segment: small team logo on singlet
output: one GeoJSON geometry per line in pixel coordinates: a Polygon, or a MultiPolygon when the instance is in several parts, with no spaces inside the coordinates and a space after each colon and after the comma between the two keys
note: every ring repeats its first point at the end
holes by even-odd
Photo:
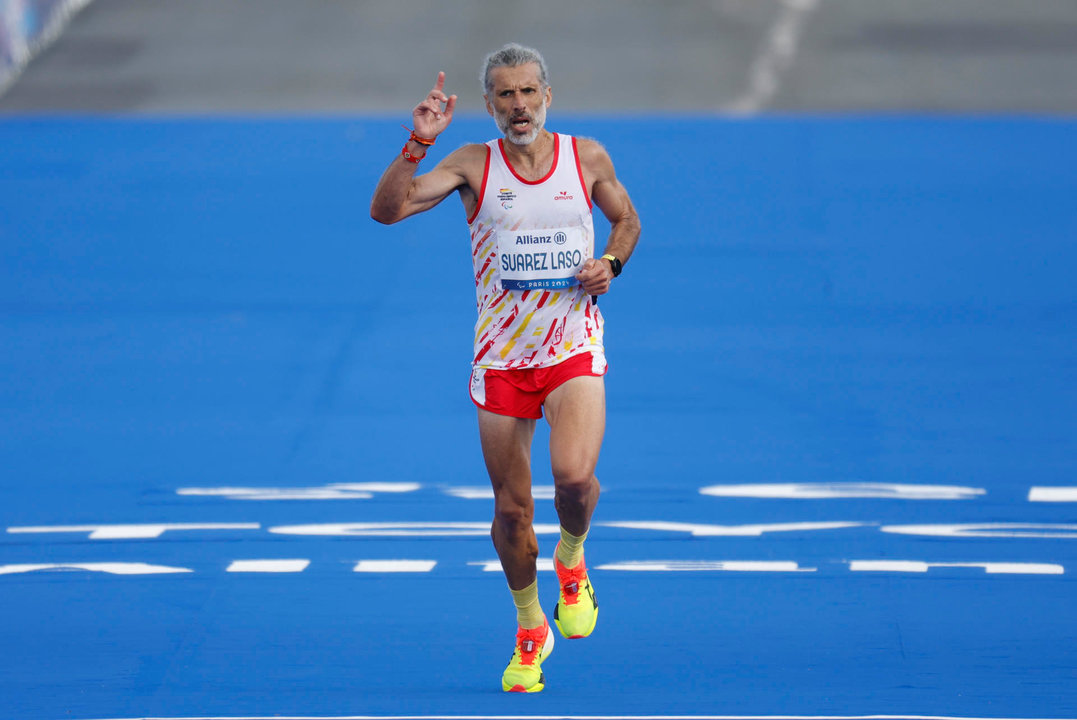
{"type": "Polygon", "coordinates": [[[515,192],[510,188],[500,188],[498,198],[503,208],[507,210],[513,207],[512,202],[517,196],[515,192]]]}
{"type": "Polygon", "coordinates": [[[561,191],[558,195],[554,196],[554,201],[563,200],[571,200],[575,197],[566,191],[561,191]]]}

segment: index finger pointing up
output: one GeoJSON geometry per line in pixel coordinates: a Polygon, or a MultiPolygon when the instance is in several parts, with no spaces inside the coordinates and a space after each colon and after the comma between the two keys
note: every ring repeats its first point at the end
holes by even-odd
{"type": "Polygon", "coordinates": [[[442,92],[444,87],[445,75],[444,71],[439,71],[435,85],[434,90],[438,92],[442,92]]]}

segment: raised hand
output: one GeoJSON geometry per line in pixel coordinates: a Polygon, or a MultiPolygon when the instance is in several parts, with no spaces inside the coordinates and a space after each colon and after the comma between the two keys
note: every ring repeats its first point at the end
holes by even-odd
{"type": "Polygon", "coordinates": [[[445,72],[439,72],[435,86],[426,97],[413,111],[414,131],[416,135],[426,138],[436,138],[451,122],[457,99],[456,95],[446,96],[444,92],[445,72]]]}

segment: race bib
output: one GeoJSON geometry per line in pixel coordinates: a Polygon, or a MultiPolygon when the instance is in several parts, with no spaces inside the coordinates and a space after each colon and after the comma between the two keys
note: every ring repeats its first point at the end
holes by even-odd
{"type": "Polygon", "coordinates": [[[577,227],[535,230],[499,231],[497,235],[498,251],[498,265],[503,289],[519,290],[568,288],[579,284],[575,276],[590,257],[590,251],[582,228],[577,227]]]}

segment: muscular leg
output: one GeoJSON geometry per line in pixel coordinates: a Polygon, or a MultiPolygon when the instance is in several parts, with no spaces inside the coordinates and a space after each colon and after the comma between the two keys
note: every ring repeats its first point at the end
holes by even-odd
{"type": "Polygon", "coordinates": [[[600,492],[599,483],[594,474],[604,433],[605,417],[604,379],[600,377],[582,376],[569,380],[550,393],[544,404],[547,419],[551,428],[550,450],[555,486],[555,505],[561,525],[572,535],[581,536],[587,532],[600,492]]]}
{"type": "Polygon", "coordinates": [[[523,590],[536,580],[537,541],[533,528],[534,506],[531,489],[530,450],[536,421],[494,414],[480,408],[478,414],[480,438],[485,461],[495,495],[495,512],[491,532],[491,536],[511,590],[523,590]]]}

